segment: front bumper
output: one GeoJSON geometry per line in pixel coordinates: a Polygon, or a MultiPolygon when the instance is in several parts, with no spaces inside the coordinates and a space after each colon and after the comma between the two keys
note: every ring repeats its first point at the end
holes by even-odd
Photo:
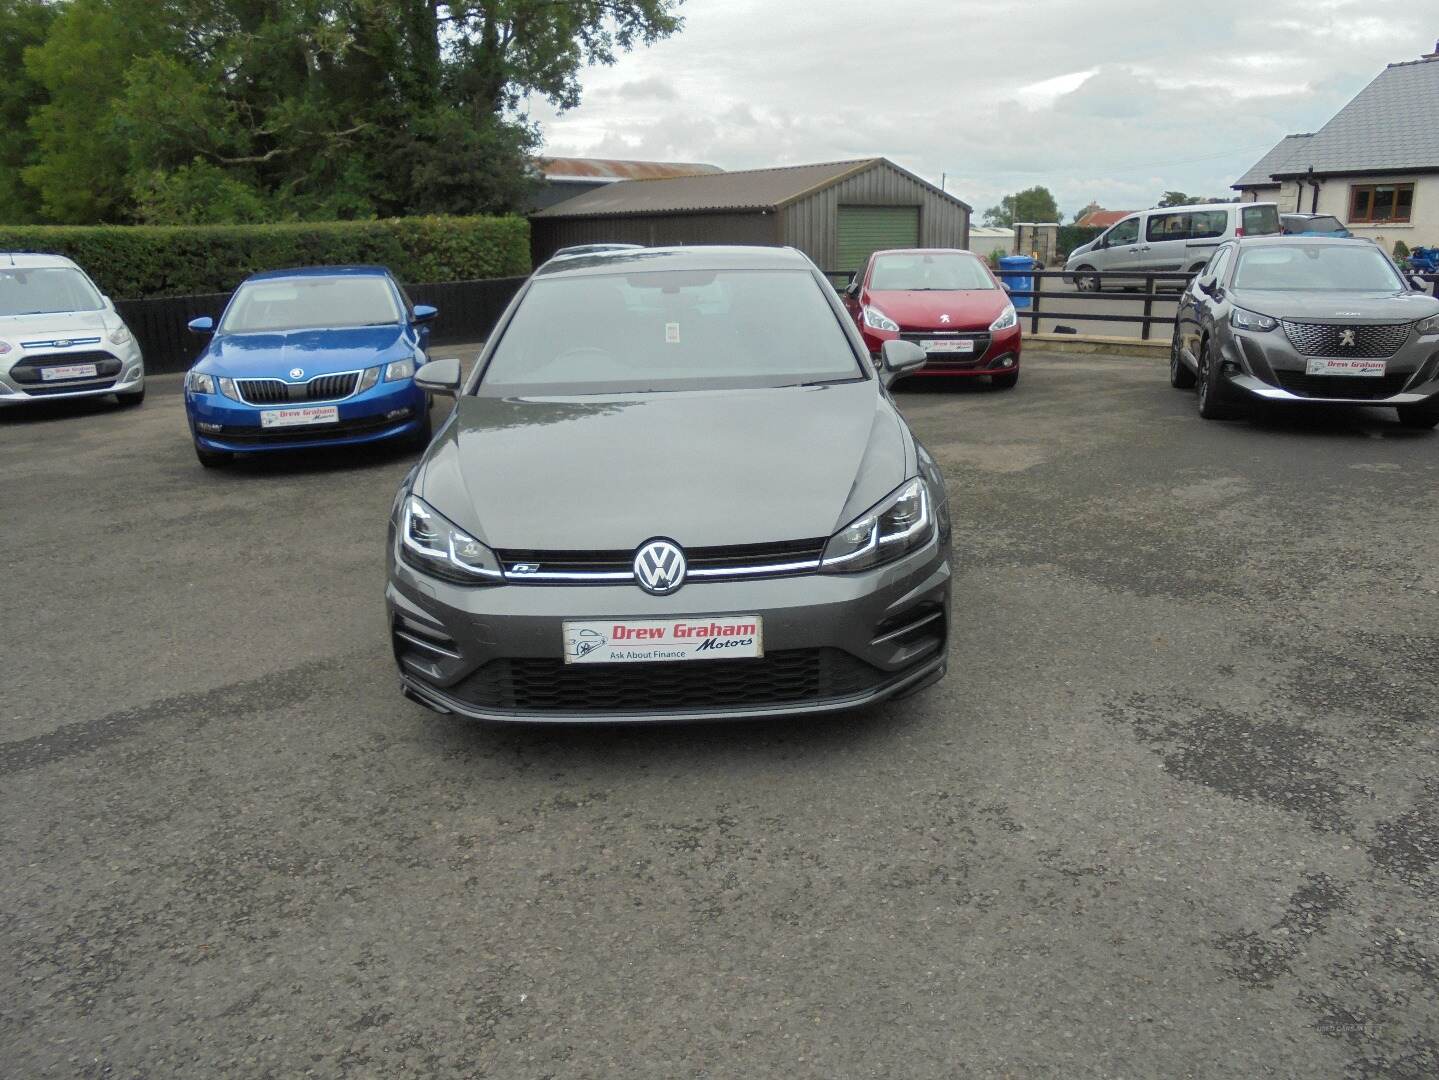
{"type": "Polygon", "coordinates": [[[1225,328],[1217,335],[1224,378],[1229,387],[1262,401],[1284,404],[1396,407],[1423,404],[1439,395],[1439,334],[1411,335],[1410,339],[1385,360],[1385,375],[1376,377],[1307,375],[1308,356],[1295,349],[1282,328],[1261,332],[1225,328]]]}
{"type": "Polygon", "coordinates": [[[417,432],[425,423],[428,407],[428,396],[410,379],[380,382],[373,388],[338,401],[299,402],[295,405],[335,405],[338,411],[338,422],[300,426],[263,428],[261,413],[291,406],[257,406],[239,402],[222,394],[205,394],[185,389],[186,412],[196,444],[207,450],[246,453],[365,444],[400,437],[417,432]]]}
{"type": "Polygon", "coordinates": [[[1018,324],[1006,330],[992,332],[987,329],[964,329],[928,332],[907,330],[896,333],[863,328],[864,340],[873,357],[878,357],[885,341],[898,339],[921,343],[926,340],[949,338],[962,338],[976,341],[976,352],[968,355],[931,353],[925,366],[913,374],[970,377],[1012,373],[1019,370],[1022,348],[1022,328],[1018,324]]]}
{"type": "Polygon", "coordinates": [[[89,343],[68,349],[11,353],[0,366],[0,407],[100,396],[137,391],[144,386],[144,366],[141,351],[133,339],[121,347],[104,342],[89,343]],[[75,365],[79,363],[94,363],[98,373],[93,377],[47,381],[39,374],[46,367],[75,365]]]}
{"type": "Polygon", "coordinates": [[[690,583],[667,597],[650,596],[633,585],[596,586],[502,585],[466,588],[421,575],[400,560],[392,539],[387,600],[394,650],[405,693],[436,709],[484,721],[536,723],[646,723],[790,716],[844,711],[910,692],[940,678],[945,671],[951,576],[948,547],[938,540],[890,565],[854,575],[809,574],[764,580],[690,583]],[[758,615],[763,621],[764,658],[623,664],[565,665],[561,624],[566,620],[719,616],[728,614],[758,615]]]}

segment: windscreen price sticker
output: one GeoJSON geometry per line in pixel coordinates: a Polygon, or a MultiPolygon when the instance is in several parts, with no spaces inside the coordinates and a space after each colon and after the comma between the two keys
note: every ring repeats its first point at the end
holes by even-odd
{"type": "Polygon", "coordinates": [[[567,621],[563,623],[564,657],[566,663],[611,663],[683,661],[734,658],[755,658],[763,656],[762,619],[755,615],[738,616],[703,616],[656,620],[567,621]]]}
{"type": "Polygon", "coordinates": [[[1306,375],[1329,375],[1367,377],[1382,377],[1386,370],[1386,362],[1382,360],[1348,359],[1308,359],[1306,369],[1306,375]]]}

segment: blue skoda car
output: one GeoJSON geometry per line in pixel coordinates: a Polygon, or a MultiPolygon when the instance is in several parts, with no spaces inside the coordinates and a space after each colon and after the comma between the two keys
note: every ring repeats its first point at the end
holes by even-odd
{"type": "Polygon", "coordinates": [[[320,267],[259,273],[247,278],[234,293],[217,327],[209,317],[192,320],[190,330],[214,336],[186,376],[185,402],[197,456],[204,467],[222,466],[236,453],[361,444],[395,439],[423,447],[430,439],[429,397],[414,381],[415,370],[426,361],[425,347],[436,308],[410,304],[404,292],[384,267],[320,267]]]}

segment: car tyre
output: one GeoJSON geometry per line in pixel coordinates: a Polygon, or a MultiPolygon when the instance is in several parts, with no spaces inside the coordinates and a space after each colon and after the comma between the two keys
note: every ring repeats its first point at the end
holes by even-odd
{"type": "Polygon", "coordinates": [[[197,458],[202,466],[208,469],[221,468],[231,463],[234,454],[224,451],[215,451],[209,450],[195,443],[195,450],[197,458]]]}
{"type": "Polygon", "coordinates": [[[424,418],[421,426],[408,437],[407,441],[410,446],[423,452],[428,446],[433,436],[433,425],[428,406],[430,404],[427,398],[424,418]]]}
{"type": "Polygon", "coordinates": [[[1171,386],[1178,389],[1191,389],[1195,387],[1196,379],[1194,374],[1183,361],[1181,354],[1181,347],[1179,330],[1177,325],[1172,338],[1169,377],[1171,386]]]}
{"type": "Polygon", "coordinates": [[[1219,366],[1213,359],[1213,346],[1206,338],[1201,344],[1199,359],[1199,371],[1196,377],[1198,389],[1198,412],[1203,419],[1220,420],[1232,419],[1238,414],[1235,406],[1224,398],[1219,366]]]}
{"type": "Polygon", "coordinates": [[[145,387],[143,383],[138,390],[125,392],[119,392],[115,394],[117,402],[122,406],[136,406],[142,403],[145,398],[145,387]]]}
{"type": "Polygon", "coordinates": [[[997,389],[1011,389],[1016,386],[1019,378],[1019,373],[1017,370],[999,374],[995,374],[991,376],[991,382],[993,387],[997,389]]]}
{"type": "Polygon", "coordinates": [[[1076,290],[1082,292],[1100,292],[1102,288],[1101,281],[1095,273],[1093,267],[1086,265],[1079,266],[1074,275],[1076,290]]]}
{"type": "Polygon", "coordinates": [[[1439,403],[1426,403],[1418,405],[1397,407],[1399,423],[1405,427],[1424,430],[1433,429],[1439,424],[1439,403]]]}

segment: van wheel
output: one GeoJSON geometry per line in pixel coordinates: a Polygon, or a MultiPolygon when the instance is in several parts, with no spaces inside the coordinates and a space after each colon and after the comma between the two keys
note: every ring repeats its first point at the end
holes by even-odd
{"type": "Polygon", "coordinates": [[[1170,369],[1170,383],[1172,387],[1179,389],[1192,389],[1195,385],[1196,379],[1194,374],[1183,361],[1181,353],[1181,343],[1179,329],[1176,325],[1171,344],[1170,369]]]}
{"type": "Polygon", "coordinates": [[[1077,268],[1074,277],[1076,289],[1082,292],[1088,291],[1095,292],[1101,291],[1102,285],[1092,266],[1084,265],[1077,268]]]}
{"type": "Polygon", "coordinates": [[[1397,411],[1400,424],[1407,428],[1420,429],[1432,429],[1439,425],[1439,403],[1425,403],[1420,405],[1410,406],[1398,406],[1397,411]]]}
{"type": "Polygon", "coordinates": [[[1235,418],[1238,411],[1231,402],[1224,400],[1219,365],[1214,358],[1212,343],[1206,339],[1201,344],[1199,358],[1199,369],[1196,379],[1198,386],[1198,412],[1202,418],[1212,420],[1225,420],[1235,418]]]}

